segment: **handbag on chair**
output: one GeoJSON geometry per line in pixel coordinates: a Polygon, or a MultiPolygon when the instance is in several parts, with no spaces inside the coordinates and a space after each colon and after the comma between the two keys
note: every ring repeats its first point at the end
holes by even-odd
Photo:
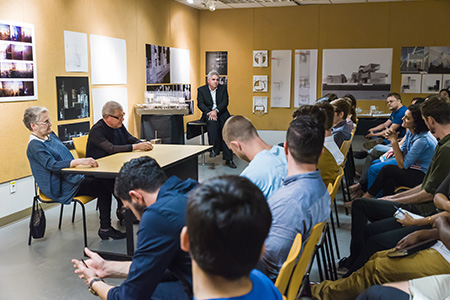
{"type": "Polygon", "coordinates": [[[32,211],[30,223],[30,228],[31,236],[35,239],[41,238],[44,237],[46,226],[46,218],[44,212],[41,205],[38,200],[39,196],[34,196],[33,206],[32,211]]]}

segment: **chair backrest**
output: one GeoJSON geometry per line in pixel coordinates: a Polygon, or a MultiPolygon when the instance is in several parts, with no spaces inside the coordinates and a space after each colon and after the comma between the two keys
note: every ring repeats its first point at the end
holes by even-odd
{"type": "Polygon", "coordinates": [[[77,154],[79,158],[85,158],[86,156],[86,149],[88,137],[90,135],[83,135],[85,136],[77,137],[73,137],[72,140],[77,154]]]}
{"type": "Polygon", "coordinates": [[[289,253],[286,260],[282,266],[276,280],[275,285],[278,289],[282,295],[284,295],[293,271],[295,265],[297,261],[298,256],[299,256],[302,244],[302,236],[299,232],[295,238],[292,245],[289,253]]]}
{"type": "Polygon", "coordinates": [[[333,184],[330,183],[328,186],[328,191],[330,195],[331,201],[331,203],[333,203],[337,194],[339,188],[342,181],[342,177],[344,176],[344,172],[342,168],[343,167],[339,167],[339,171],[338,175],[335,180],[333,184]]]}
{"type": "Polygon", "coordinates": [[[340,150],[344,156],[345,158],[347,155],[351,144],[351,140],[345,140],[342,144],[340,148],[340,150]]]}
{"type": "Polygon", "coordinates": [[[304,276],[308,270],[307,270],[311,260],[312,260],[316,251],[316,246],[318,243],[322,234],[326,221],[324,221],[315,225],[311,231],[311,233],[306,243],[302,253],[298,262],[295,268],[289,284],[287,295],[287,300],[292,300],[296,299],[298,293],[304,276]]]}

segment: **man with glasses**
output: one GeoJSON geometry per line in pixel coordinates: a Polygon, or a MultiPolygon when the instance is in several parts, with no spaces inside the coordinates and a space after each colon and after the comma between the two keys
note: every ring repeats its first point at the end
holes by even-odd
{"type": "Polygon", "coordinates": [[[202,119],[207,122],[207,128],[209,144],[214,146],[214,147],[210,154],[210,157],[215,157],[222,149],[223,153],[223,158],[226,162],[225,164],[231,168],[237,168],[233,161],[233,153],[227,146],[224,141],[222,135],[222,130],[226,120],[231,116],[227,109],[229,100],[226,86],[222,85],[219,85],[219,73],[216,71],[210,71],[207,78],[208,84],[198,88],[197,104],[200,110],[203,112],[202,119]]]}
{"type": "MultiPolygon", "coordinates": [[[[113,154],[123,152],[129,152],[136,150],[148,151],[153,149],[151,142],[142,142],[128,132],[123,123],[125,113],[121,104],[115,101],[107,101],[102,109],[102,114],[103,118],[98,121],[91,129],[89,135],[87,143],[86,156],[98,159],[113,154]]],[[[116,212],[117,217],[121,223],[124,218],[124,213],[122,210],[122,203],[119,199],[116,212]]],[[[113,193],[114,181],[113,179],[103,179],[109,191],[111,195],[113,193]]],[[[107,239],[106,235],[103,236],[107,239]]]]}

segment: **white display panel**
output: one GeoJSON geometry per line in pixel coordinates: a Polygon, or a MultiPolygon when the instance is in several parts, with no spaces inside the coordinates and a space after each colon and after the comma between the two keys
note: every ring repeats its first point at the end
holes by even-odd
{"type": "Polygon", "coordinates": [[[190,51],[186,49],[170,48],[170,83],[190,83],[190,51]]]}
{"type": "Polygon", "coordinates": [[[128,107],[127,88],[121,88],[116,87],[112,88],[93,88],[92,91],[93,115],[94,124],[102,118],[102,109],[105,103],[112,100],[118,102],[123,106],[123,110],[125,113],[123,124],[128,128],[128,107]]]}
{"type": "Polygon", "coordinates": [[[317,84],[317,60],[318,50],[312,49],[314,50],[295,50],[294,63],[295,72],[294,83],[294,106],[297,107],[307,104],[314,104],[317,98],[316,96],[317,84]]]}
{"type": "Polygon", "coordinates": [[[400,88],[401,93],[420,93],[421,87],[421,74],[402,74],[401,77],[402,75],[401,90],[400,88]]]}
{"type": "Polygon", "coordinates": [[[291,72],[292,50],[273,50],[271,58],[271,107],[282,107],[289,108],[290,106],[291,76],[291,72]]]}
{"type": "Polygon", "coordinates": [[[91,80],[92,84],[127,84],[127,73],[126,50],[126,40],[96,35],[90,35],[91,71],[91,80]]]}
{"type": "Polygon", "coordinates": [[[65,59],[65,68],[66,72],[88,72],[88,53],[87,34],[83,33],[68,31],[64,31],[64,37],[65,59]]]}

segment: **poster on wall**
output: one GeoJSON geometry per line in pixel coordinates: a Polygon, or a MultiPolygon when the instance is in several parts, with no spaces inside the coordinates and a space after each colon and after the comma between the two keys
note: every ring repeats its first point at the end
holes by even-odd
{"type": "Polygon", "coordinates": [[[126,48],[126,40],[90,34],[91,73],[91,81],[93,85],[100,84],[127,84],[127,71],[126,48]]]}
{"type": "Polygon", "coordinates": [[[88,121],[86,122],[82,122],[70,124],[60,125],[58,125],[58,136],[59,138],[66,147],[71,150],[74,149],[72,138],[77,137],[83,136],[89,134],[90,127],[90,123],[88,121]]]}
{"type": "Polygon", "coordinates": [[[253,97],[253,103],[252,112],[255,114],[262,114],[267,113],[267,107],[268,101],[267,97],[253,97]]]}
{"type": "Polygon", "coordinates": [[[260,75],[258,76],[253,76],[253,92],[267,92],[268,90],[268,76],[266,75],[260,75]]]}
{"type": "Polygon", "coordinates": [[[294,81],[294,106],[297,107],[307,104],[314,104],[317,98],[316,96],[317,82],[317,60],[318,50],[312,49],[314,50],[295,50],[294,63],[295,74],[294,81]]]}
{"type": "Polygon", "coordinates": [[[429,52],[429,59],[430,63],[429,66],[428,73],[433,74],[438,74],[436,73],[445,74],[450,74],[450,47],[430,47],[429,52]]]}
{"type": "Polygon", "coordinates": [[[423,77],[419,74],[402,74],[401,89],[401,93],[420,93],[421,89],[421,77],[423,77]]]}
{"type": "Polygon", "coordinates": [[[65,60],[65,68],[66,72],[88,72],[88,57],[87,34],[83,33],[68,31],[64,31],[64,38],[65,60]]]}
{"type": "Polygon", "coordinates": [[[228,67],[227,68],[228,62],[228,52],[224,51],[215,52],[211,52],[207,51],[205,56],[206,58],[206,66],[205,68],[206,72],[206,76],[209,72],[214,70],[218,72],[221,76],[228,75],[227,73],[228,67]]]}
{"type": "Polygon", "coordinates": [[[443,83],[442,88],[450,89],[450,75],[444,74],[443,77],[443,83]]]}
{"type": "Polygon", "coordinates": [[[37,100],[37,81],[36,62],[34,25],[28,24],[5,21],[0,20],[0,102],[17,101],[37,100]]]}
{"type": "Polygon", "coordinates": [[[267,67],[268,65],[268,50],[254,50],[253,53],[253,67],[267,67]]]}
{"type": "Polygon", "coordinates": [[[191,85],[189,84],[163,84],[159,85],[147,85],[147,91],[160,92],[166,92],[177,91],[175,92],[182,91],[184,94],[185,100],[190,100],[191,98],[191,85]]]}
{"type": "Polygon", "coordinates": [[[170,83],[190,83],[190,51],[186,49],[170,48],[170,83]]]}
{"type": "Polygon", "coordinates": [[[146,44],[146,80],[147,84],[152,84],[171,83],[171,73],[170,75],[171,67],[171,59],[170,48],[168,47],[149,44],[146,44]]]}
{"type": "Polygon", "coordinates": [[[403,74],[407,74],[425,72],[428,70],[429,60],[429,47],[402,47],[401,52],[401,61],[400,72],[403,74]]]}
{"type": "Polygon", "coordinates": [[[273,50],[271,58],[271,107],[282,107],[289,108],[290,106],[291,76],[291,72],[292,50],[273,50]]]}
{"type": "Polygon", "coordinates": [[[89,104],[89,86],[88,77],[56,77],[56,85],[58,116],[58,120],[65,120],[85,118],[90,117],[89,104]]]}
{"type": "Polygon", "coordinates": [[[391,89],[392,57],[392,48],[378,48],[376,49],[323,49],[323,56],[322,85],[322,95],[329,93],[335,93],[339,98],[347,94],[352,94],[356,99],[373,100],[385,100],[391,89]]]}
{"type": "Polygon", "coordinates": [[[92,96],[93,118],[94,124],[102,118],[102,109],[104,105],[107,101],[113,100],[121,104],[123,108],[123,112],[125,112],[123,124],[128,128],[128,107],[127,88],[110,87],[112,88],[92,88],[92,96]]]}
{"type": "Polygon", "coordinates": [[[422,91],[420,92],[427,94],[437,93],[440,91],[442,82],[443,76],[442,74],[424,74],[422,78],[422,91]]]}

